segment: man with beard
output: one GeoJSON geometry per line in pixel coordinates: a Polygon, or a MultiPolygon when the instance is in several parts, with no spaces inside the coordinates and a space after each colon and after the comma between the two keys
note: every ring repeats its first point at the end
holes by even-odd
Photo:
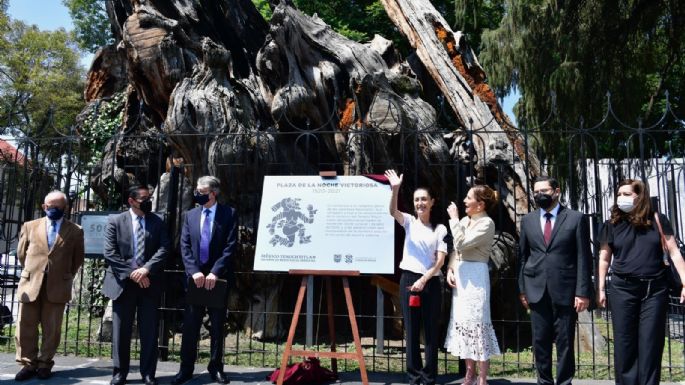
{"type": "Polygon", "coordinates": [[[162,277],[164,264],[170,245],[166,225],[158,216],[151,212],[152,204],[149,189],[143,185],[131,187],[128,191],[128,200],[129,210],[109,218],[105,233],[104,256],[107,266],[102,292],[113,301],[112,309],[113,313],[112,320],[113,333],[112,340],[113,374],[111,385],[124,385],[129,371],[131,338],[134,316],[137,311],[137,319],[141,350],[140,359],[140,372],[145,385],[157,385],[155,374],[158,355],[157,332],[159,316],[159,308],[162,290],[162,277]]]}
{"type": "Polygon", "coordinates": [[[558,182],[554,178],[540,177],[534,182],[534,199],[539,208],[526,215],[521,221],[519,247],[519,259],[520,263],[519,280],[520,300],[525,308],[530,310],[535,360],[539,385],[556,384],[552,375],[552,345],[555,340],[557,349],[557,385],[570,385],[575,372],[574,355],[574,336],[577,313],[586,310],[593,294],[591,275],[591,256],[588,224],[582,213],[567,208],[559,204],[560,191],[558,182]]]}

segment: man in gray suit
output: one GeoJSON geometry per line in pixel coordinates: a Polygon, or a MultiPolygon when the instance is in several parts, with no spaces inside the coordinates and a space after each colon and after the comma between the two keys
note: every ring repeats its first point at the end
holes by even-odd
{"type": "Polygon", "coordinates": [[[556,341],[557,351],[557,384],[570,385],[575,372],[574,355],[574,336],[577,313],[584,311],[588,306],[593,293],[591,274],[592,261],[588,225],[582,213],[566,208],[559,204],[560,191],[558,182],[554,178],[540,177],[534,182],[534,198],[539,210],[535,210],[525,216],[521,222],[519,246],[519,258],[520,264],[519,279],[520,299],[524,307],[530,310],[535,360],[538,378],[537,384],[555,384],[552,374],[552,343],[556,341]]]}
{"type": "Polygon", "coordinates": [[[151,212],[150,192],[146,186],[141,185],[130,188],[128,192],[128,202],[130,209],[124,212],[110,217],[106,228],[104,254],[107,266],[103,288],[103,293],[113,301],[113,334],[112,338],[113,376],[110,385],[121,385],[125,384],[129,369],[132,326],[136,310],[141,349],[140,370],[145,385],[156,385],[155,373],[158,355],[157,332],[159,315],[158,311],[162,289],[161,281],[165,259],[169,249],[169,240],[166,226],[162,220],[151,212]]]}

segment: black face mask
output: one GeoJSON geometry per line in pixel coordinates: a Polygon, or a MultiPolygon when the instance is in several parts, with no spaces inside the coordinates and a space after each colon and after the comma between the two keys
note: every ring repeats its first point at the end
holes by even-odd
{"type": "Polygon", "coordinates": [[[208,202],[209,202],[210,196],[209,198],[209,193],[207,194],[200,194],[197,192],[195,192],[194,197],[195,202],[200,205],[203,206],[208,202]]]}
{"type": "Polygon", "coordinates": [[[542,209],[546,210],[550,208],[554,202],[552,195],[548,194],[539,193],[534,195],[534,200],[537,206],[542,209]]]}
{"type": "Polygon", "coordinates": [[[149,199],[139,203],[139,208],[144,214],[149,214],[152,210],[152,201],[149,199]]]}

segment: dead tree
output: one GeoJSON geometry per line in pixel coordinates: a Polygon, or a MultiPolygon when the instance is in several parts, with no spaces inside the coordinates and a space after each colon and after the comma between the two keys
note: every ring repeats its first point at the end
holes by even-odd
{"type": "MultiPolygon", "coordinates": [[[[502,194],[513,234],[520,214],[528,210],[527,179],[520,166],[525,161],[535,175],[539,169],[536,159],[527,156],[520,137],[503,113],[485,80],[485,74],[461,33],[452,31],[428,1],[383,1],[389,15],[413,45],[430,80],[418,78],[413,66],[401,59],[390,42],[379,35],[365,45],[340,36],[320,19],[302,14],[288,1],[282,1],[275,8],[269,25],[249,0],[107,0],[106,4],[116,43],[99,51],[89,73],[86,98],[93,102],[124,90],[127,96],[122,129],[107,145],[103,162],[94,172],[91,183],[100,196],[107,193],[106,185],[142,182],[156,184],[165,169],[163,162],[167,155],[184,168],[184,175],[191,184],[201,175],[214,174],[222,180],[223,199],[240,203],[241,242],[238,271],[251,271],[254,252],[252,237],[256,224],[260,178],[270,171],[271,164],[289,164],[288,173],[315,174],[323,163],[335,165],[343,175],[377,173],[403,162],[414,167],[418,184],[441,185],[448,195],[457,196],[453,183],[443,183],[458,178],[453,168],[439,169],[430,165],[472,162],[483,180],[491,170],[504,171],[496,186],[502,194]],[[422,95],[427,81],[434,81],[462,128],[445,137],[434,106],[422,95]],[[465,152],[455,144],[469,135],[474,146],[465,152]],[[143,165],[143,172],[131,173],[126,164],[143,165]]],[[[244,282],[234,304],[244,309],[255,309],[254,303],[266,303],[268,312],[276,305],[272,297],[252,294],[251,287],[281,287],[270,278],[252,277],[244,282]]],[[[513,268],[513,235],[500,238],[498,272],[513,268]]],[[[257,336],[268,338],[279,334],[279,327],[267,331],[244,323],[257,336]]],[[[259,320],[262,325],[273,325],[272,319],[259,320]]],[[[159,191],[171,191],[161,185],[159,191]]]]}

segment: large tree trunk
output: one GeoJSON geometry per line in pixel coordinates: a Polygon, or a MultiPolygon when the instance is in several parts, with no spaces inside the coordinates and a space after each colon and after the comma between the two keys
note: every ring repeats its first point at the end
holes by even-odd
{"type": "MultiPolygon", "coordinates": [[[[381,0],[389,16],[407,38],[427,71],[448,102],[464,129],[473,132],[473,137],[466,138],[475,146],[475,153],[466,155],[474,156],[483,177],[488,168],[496,168],[504,186],[498,186],[511,218],[519,229],[520,219],[530,208],[527,190],[530,180],[541,173],[540,164],[534,153],[526,151],[522,137],[503,112],[493,91],[486,82],[486,74],[460,31],[454,32],[428,0],[381,0]],[[514,158],[525,162],[527,170],[514,163],[514,158]]],[[[579,349],[586,351],[593,348],[602,349],[605,343],[600,334],[593,326],[588,311],[579,316],[586,322],[579,328],[579,349]]],[[[501,245],[503,239],[501,234],[496,242],[492,261],[500,275],[504,268],[512,267],[502,261],[514,260],[500,257],[506,255],[503,249],[513,245],[513,239],[501,245]]],[[[503,317],[515,313],[511,306],[518,306],[516,299],[512,294],[511,301],[493,301],[493,314],[503,317]]],[[[510,293],[516,293],[516,287],[512,285],[510,293]]]]}
{"type": "MultiPolygon", "coordinates": [[[[529,177],[540,175],[540,164],[533,153],[526,152],[522,137],[503,112],[493,91],[486,82],[486,75],[462,33],[452,31],[447,22],[428,0],[381,0],[390,18],[407,38],[427,71],[447,101],[464,130],[472,132],[473,136],[465,138],[475,147],[473,153],[461,154],[455,149],[453,155],[463,161],[467,160],[475,161],[483,178],[487,167],[497,167],[504,185],[499,187],[503,200],[512,220],[518,227],[521,216],[528,211],[529,203],[526,185],[529,177]],[[514,164],[515,158],[527,162],[529,172],[525,173],[523,168],[514,164]]],[[[463,131],[457,135],[465,136],[467,134],[463,131]]],[[[458,139],[454,145],[460,144],[458,139]]]]}
{"type": "MultiPolygon", "coordinates": [[[[115,92],[125,91],[124,123],[117,137],[108,143],[102,165],[96,171],[90,183],[103,198],[111,186],[142,182],[156,184],[165,169],[158,154],[169,155],[174,164],[181,164],[191,186],[200,175],[211,174],[221,178],[224,198],[240,204],[240,242],[236,270],[251,271],[254,254],[254,233],[261,177],[274,165],[288,165],[282,173],[315,174],[323,164],[336,164],[341,174],[381,173],[386,167],[399,164],[416,175],[411,184],[437,187],[449,197],[464,193],[456,190],[457,168],[431,166],[473,162],[482,178],[493,170],[505,176],[496,181],[509,211],[512,233],[518,221],[515,214],[527,211],[526,179],[514,157],[526,161],[536,175],[539,166],[534,158],[527,158],[518,134],[502,113],[491,90],[486,86],[484,73],[460,33],[453,33],[428,1],[383,1],[391,17],[409,38],[430,77],[447,100],[463,129],[474,128],[479,139],[468,138],[461,129],[444,138],[434,106],[421,96],[424,86],[408,62],[400,60],[390,41],[378,36],[367,44],[356,43],[336,33],[320,19],[302,14],[287,0],[276,6],[269,26],[249,0],[107,0],[107,8],[117,43],[99,52],[90,73],[86,95],[89,100],[107,98],[115,92]],[[472,140],[474,147],[461,152],[459,142],[472,140]],[[316,151],[302,144],[307,141],[316,144],[316,151]],[[134,171],[129,165],[145,165],[134,171]]],[[[282,283],[264,274],[239,277],[239,289],[232,301],[243,310],[259,309],[279,303],[261,292],[279,291],[282,283]]],[[[283,328],[256,313],[236,322],[261,338],[275,338],[283,328]],[[273,330],[258,330],[268,324],[273,330]]],[[[498,237],[495,270],[500,274],[513,270],[513,235],[498,237]]],[[[157,186],[162,195],[173,193],[169,185],[157,186]]],[[[181,199],[181,208],[187,208],[189,199],[181,199]]]]}

